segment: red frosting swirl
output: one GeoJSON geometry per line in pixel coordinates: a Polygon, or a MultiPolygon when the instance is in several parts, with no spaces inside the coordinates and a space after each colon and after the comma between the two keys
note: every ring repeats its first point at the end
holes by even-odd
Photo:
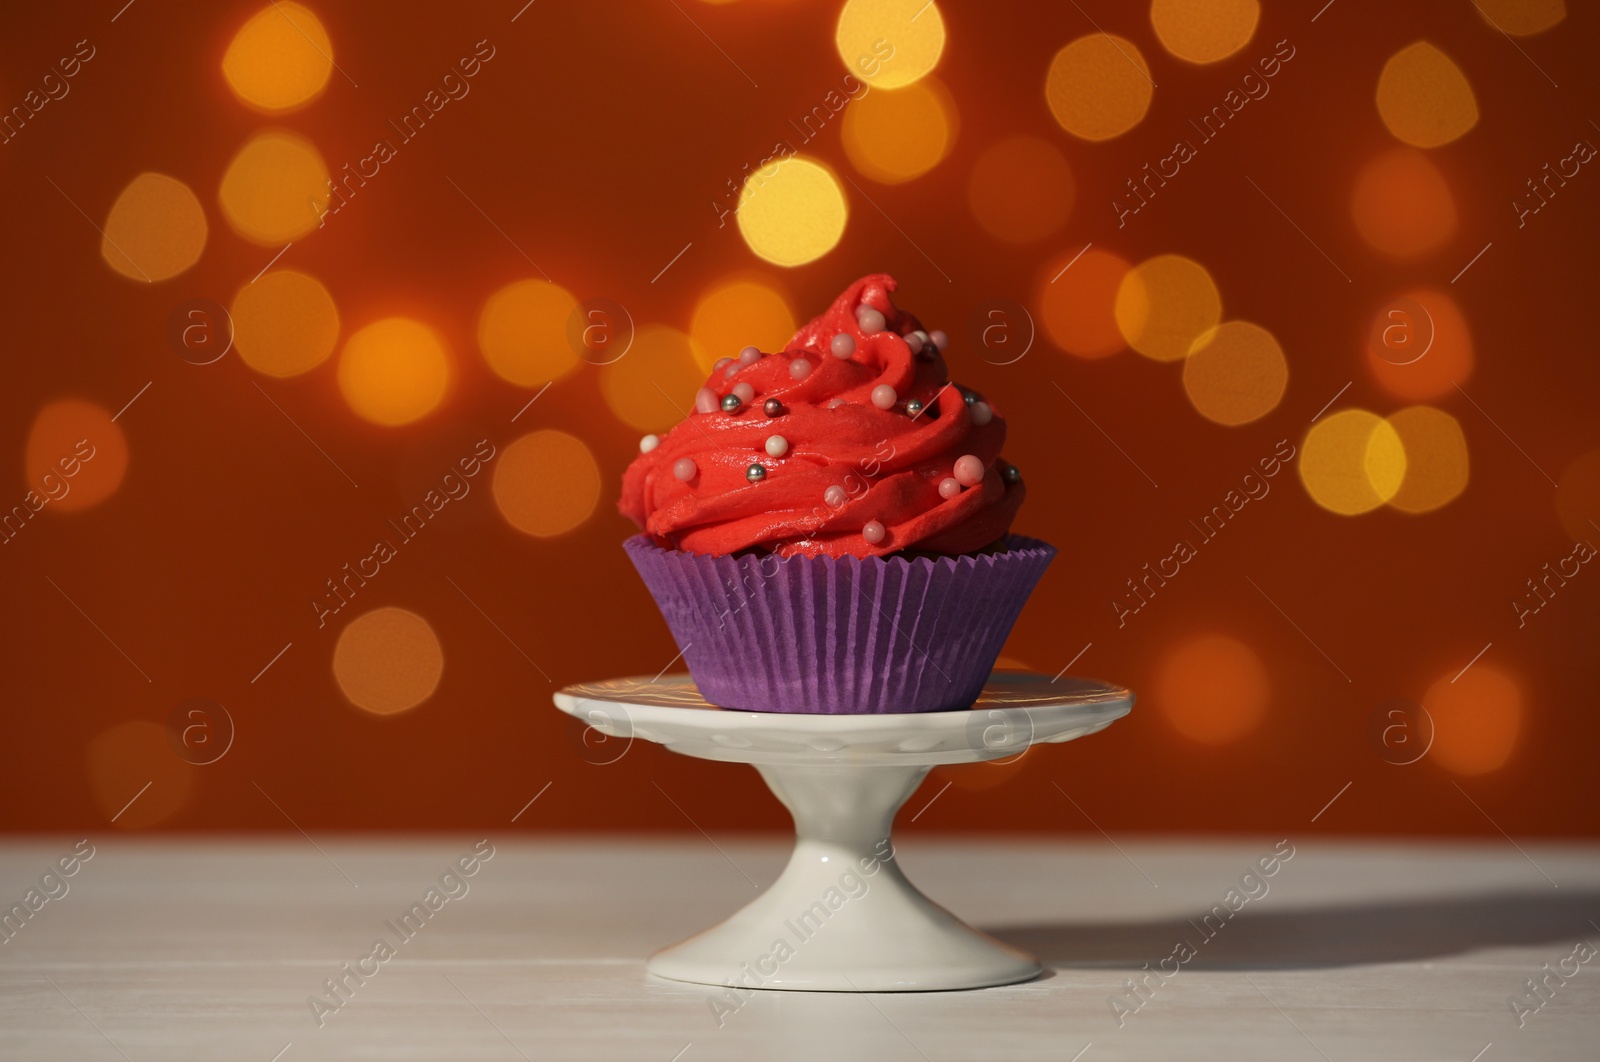
{"type": "Polygon", "coordinates": [[[1016,471],[1000,458],[1006,427],[998,413],[949,382],[942,355],[930,341],[915,355],[920,321],[892,305],[896,281],[881,273],[857,280],[820,316],[799,330],[781,354],[765,354],[746,365],[737,360],[713,370],[696,411],[633,461],[624,475],[619,508],[663,547],[722,555],[753,547],[785,555],[874,556],[910,549],[946,554],[974,552],[1005,536],[1025,492],[1016,471]],[[981,481],[955,492],[950,485],[958,460],[970,454],[982,463],[981,481]],[[864,333],[857,314],[866,307],[884,315],[884,331],[864,333]],[[748,384],[753,397],[729,413],[720,402],[740,384],[748,384]],[[895,403],[887,409],[875,405],[872,392],[885,384],[894,391],[895,403]],[[848,358],[833,354],[833,340],[841,334],[855,342],[848,358]],[[780,456],[770,456],[766,443],[774,435],[788,443],[780,456]],[[798,358],[810,363],[809,373],[796,379],[790,367],[798,358]],[[783,406],[774,417],[763,409],[770,398],[783,406]],[[906,406],[914,399],[923,406],[914,416],[906,406]],[[752,465],[765,471],[752,480],[752,465]]]}

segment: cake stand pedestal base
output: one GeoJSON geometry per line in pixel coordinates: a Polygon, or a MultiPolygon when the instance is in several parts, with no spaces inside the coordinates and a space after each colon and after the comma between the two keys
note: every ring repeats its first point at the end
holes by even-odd
{"type": "Polygon", "coordinates": [[[761,776],[793,815],[797,838],[788,866],[770,889],[723,923],[649,958],[649,972],[675,980],[746,988],[873,992],[974,988],[1025,981],[1042,972],[1037,960],[973,929],[921,894],[906,878],[895,858],[890,834],[894,815],[931,769],[924,765],[895,767],[805,766],[758,766],[761,776]]]}
{"type": "Polygon", "coordinates": [[[721,924],[651,956],[646,967],[660,977],[735,989],[867,992],[967,989],[1021,982],[1040,974],[1039,961],[974,929],[920,893],[902,873],[891,839],[893,817],[935,764],[987,761],[1019,754],[1035,742],[1063,742],[1103,729],[1132,708],[1128,690],[1080,680],[1051,680],[1041,675],[1007,674],[993,679],[972,709],[908,714],[826,715],[745,712],[716,708],[700,698],[688,676],[619,680],[568,687],[555,695],[557,706],[609,737],[659,742],[675,752],[706,759],[753,764],[793,818],[797,842],[787,866],[773,886],[721,924]]]}

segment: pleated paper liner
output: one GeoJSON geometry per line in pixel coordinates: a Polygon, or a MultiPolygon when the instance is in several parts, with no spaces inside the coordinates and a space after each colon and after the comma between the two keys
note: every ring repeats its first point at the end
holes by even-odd
{"type": "Polygon", "coordinates": [[[668,623],[701,694],[713,704],[748,711],[833,714],[909,713],[970,707],[981,690],[1019,613],[1057,550],[1044,542],[1010,535],[1003,550],[987,554],[932,558],[778,557],[773,555],[711,556],[661,548],[639,534],[623,544],[668,623]]]}

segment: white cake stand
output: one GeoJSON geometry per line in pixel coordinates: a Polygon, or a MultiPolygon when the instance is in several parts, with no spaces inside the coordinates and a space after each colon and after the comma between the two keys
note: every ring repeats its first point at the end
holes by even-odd
{"type": "Polygon", "coordinates": [[[675,752],[704,759],[753,764],[792,815],[798,840],[786,869],[769,889],[725,922],[650,957],[649,972],[674,980],[751,989],[873,992],[966,989],[1025,981],[1042,972],[1039,961],[974,929],[922,895],[901,872],[890,840],[893,816],[933,766],[1014,757],[1034,743],[1067,741],[1101,730],[1130,711],[1134,697],[1128,690],[1096,682],[1023,673],[995,673],[972,709],[928,713],[840,715],[761,713],[723,709],[706,703],[688,675],[627,678],[570,686],[555,694],[556,706],[609,737],[654,741],[675,752]]]}

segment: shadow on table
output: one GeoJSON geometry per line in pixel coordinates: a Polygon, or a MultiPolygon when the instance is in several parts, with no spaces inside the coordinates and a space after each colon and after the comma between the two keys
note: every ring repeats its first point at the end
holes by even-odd
{"type": "Polygon", "coordinates": [[[1196,949],[1195,966],[1214,969],[1311,968],[1422,960],[1447,956],[1483,948],[1565,942],[1569,944],[1594,931],[1588,919],[1600,920],[1600,891],[1549,891],[1501,892],[1476,896],[1276,910],[1252,902],[1224,923],[1214,915],[1206,932],[1200,931],[1203,913],[1155,921],[986,927],[986,932],[1059,967],[1137,966],[1167,957],[1181,940],[1196,949]]]}

